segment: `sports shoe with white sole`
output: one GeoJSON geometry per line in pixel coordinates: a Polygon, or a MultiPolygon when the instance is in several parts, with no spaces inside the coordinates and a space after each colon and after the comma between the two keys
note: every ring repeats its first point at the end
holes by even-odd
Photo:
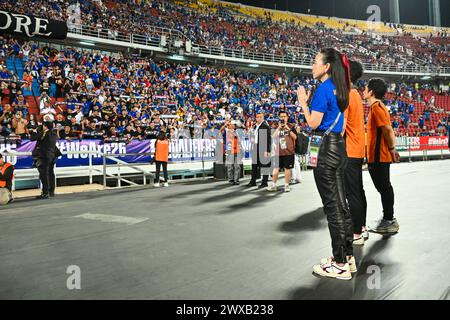
{"type": "Polygon", "coordinates": [[[267,191],[272,192],[273,192],[277,191],[277,187],[275,183],[274,185],[273,181],[272,184],[271,182],[267,188],[267,191]]]}
{"type": "Polygon", "coordinates": [[[170,186],[169,185],[166,181],[163,186],[166,187],[170,186]]]}
{"type": "Polygon", "coordinates": [[[356,261],[353,255],[350,259],[347,256],[348,265],[349,263],[349,268],[351,273],[356,273],[357,271],[356,261]]]}
{"type": "Polygon", "coordinates": [[[347,263],[343,266],[338,266],[336,262],[328,259],[326,263],[322,263],[318,265],[313,266],[313,272],[318,275],[320,276],[338,279],[341,280],[351,280],[352,276],[350,270],[349,264],[347,263]]]}
{"type": "Polygon", "coordinates": [[[369,234],[368,229],[364,226],[362,229],[362,235],[364,239],[364,240],[368,240],[369,238],[369,234]]]}
{"type": "Polygon", "coordinates": [[[290,186],[288,185],[290,184],[285,184],[284,188],[284,192],[290,192],[291,190],[290,186]]]}
{"type": "Polygon", "coordinates": [[[160,183],[155,183],[154,186],[155,188],[159,188],[160,187],[160,183]]]}
{"type": "Polygon", "coordinates": [[[399,225],[396,219],[391,220],[381,219],[374,224],[374,226],[369,228],[369,231],[376,233],[395,233],[399,231],[399,225]]]}
{"type": "Polygon", "coordinates": [[[353,245],[364,245],[365,240],[364,239],[363,235],[362,234],[358,236],[354,235],[353,238],[353,245]]]}
{"type": "MultiPolygon", "coordinates": [[[[349,265],[350,271],[351,273],[355,273],[357,272],[356,261],[353,255],[351,258],[348,258],[347,256],[347,261],[349,265]]],[[[333,258],[331,257],[329,258],[327,258],[321,259],[321,264],[331,263],[333,260],[333,258]]]]}

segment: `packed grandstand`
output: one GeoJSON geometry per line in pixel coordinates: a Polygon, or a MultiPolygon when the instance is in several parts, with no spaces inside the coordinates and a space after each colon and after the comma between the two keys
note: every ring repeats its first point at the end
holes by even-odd
{"type": "MultiPolygon", "coordinates": [[[[53,120],[60,139],[98,139],[128,141],[155,138],[161,128],[166,128],[172,138],[214,138],[224,121],[232,119],[241,122],[243,130],[249,130],[258,111],[265,110],[269,124],[277,125],[280,110],[288,110],[290,121],[308,129],[300,109],[296,105],[295,89],[301,84],[310,89],[317,84],[308,73],[281,68],[275,71],[198,61],[175,62],[161,57],[123,50],[108,50],[73,45],[44,42],[3,34],[0,38],[0,71],[1,93],[0,134],[4,139],[28,139],[29,130],[36,128],[42,120],[53,120]]],[[[390,78],[390,89],[385,98],[397,136],[445,136],[449,129],[450,101],[447,82],[426,82],[421,76],[402,77],[409,72],[428,72],[434,75],[450,73],[448,30],[381,23],[374,32],[365,22],[303,15],[212,1],[62,1],[5,0],[0,2],[2,10],[34,15],[59,20],[69,21],[69,32],[84,34],[83,30],[94,30],[106,40],[120,40],[135,34],[157,43],[168,34],[191,41],[194,48],[206,47],[217,48],[221,53],[233,49],[233,55],[242,51],[242,57],[248,57],[250,52],[281,57],[309,65],[316,51],[324,47],[335,47],[345,52],[353,59],[361,61],[367,70],[383,70],[394,71],[390,78]]],[[[364,80],[359,83],[361,93],[365,84],[364,80]]]]}

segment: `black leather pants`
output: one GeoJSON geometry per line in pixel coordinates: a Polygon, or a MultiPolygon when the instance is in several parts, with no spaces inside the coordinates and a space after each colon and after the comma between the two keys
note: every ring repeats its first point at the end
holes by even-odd
{"type": "Polygon", "coordinates": [[[325,137],[320,148],[317,166],[314,170],[314,175],[317,187],[321,197],[325,213],[327,217],[329,230],[331,236],[333,256],[336,262],[345,264],[347,255],[353,255],[353,237],[352,220],[346,199],[344,180],[344,171],[347,164],[347,159],[345,145],[344,141],[341,135],[336,133],[331,133],[325,137]]]}

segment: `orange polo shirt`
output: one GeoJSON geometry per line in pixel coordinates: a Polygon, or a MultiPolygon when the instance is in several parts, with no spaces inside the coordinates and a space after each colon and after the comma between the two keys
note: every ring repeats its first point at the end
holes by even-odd
{"type": "Polygon", "coordinates": [[[351,89],[349,97],[349,105],[345,112],[346,124],[345,134],[346,140],[346,144],[347,156],[350,158],[357,158],[361,159],[365,157],[365,139],[364,116],[364,111],[361,97],[356,89],[351,89]]]}
{"type": "Polygon", "coordinates": [[[391,125],[389,113],[385,105],[381,102],[377,100],[370,108],[368,119],[367,128],[367,155],[368,163],[392,163],[392,157],[389,151],[389,147],[381,131],[381,127],[391,125]]]}

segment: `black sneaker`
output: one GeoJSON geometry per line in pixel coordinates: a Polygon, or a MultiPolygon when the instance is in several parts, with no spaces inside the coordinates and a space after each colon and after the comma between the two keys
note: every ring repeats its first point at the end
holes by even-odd
{"type": "Polygon", "coordinates": [[[50,192],[49,195],[49,197],[55,197],[55,193],[54,192],[50,192]]]}
{"type": "Polygon", "coordinates": [[[36,197],[34,198],[39,199],[49,199],[49,195],[47,194],[42,194],[36,197]]]}
{"type": "Polygon", "coordinates": [[[233,182],[233,185],[240,185],[240,182],[233,182]]]}
{"type": "Polygon", "coordinates": [[[268,184],[267,183],[263,183],[257,187],[259,188],[257,189],[267,188],[268,186],[268,184]]]}
{"type": "Polygon", "coordinates": [[[253,187],[257,186],[257,184],[253,182],[250,182],[245,186],[249,187],[253,187]]]}

